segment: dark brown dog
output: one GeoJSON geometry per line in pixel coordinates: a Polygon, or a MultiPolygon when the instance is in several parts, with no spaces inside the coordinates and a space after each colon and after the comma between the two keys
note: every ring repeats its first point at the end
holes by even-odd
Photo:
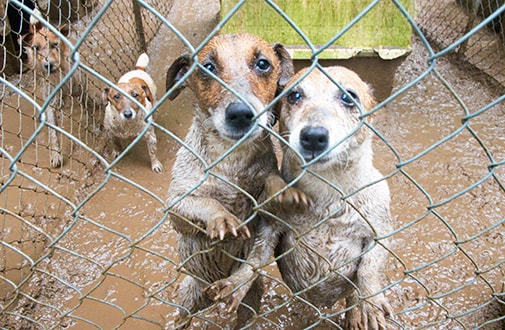
{"type": "MultiPolygon", "coordinates": [[[[281,44],[271,45],[258,37],[246,34],[215,36],[198,54],[198,66],[191,72],[194,64],[189,56],[182,56],[175,61],[167,72],[167,91],[177,84],[189,72],[189,78],[180,87],[188,86],[196,96],[195,117],[184,142],[188,145],[180,148],[173,169],[169,195],[172,225],[178,233],[178,249],[181,262],[188,275],[181,284],[178,291],[180,313],[175,323],[176,327],[189,326],[193,314],[211,305],[212,301],[203,292],[209,285],[230,275],[242,265],[239,260],[247,257],[255,242],[254,238],[260,227],[255,205],[285,188],[285,182],[280,178],[273,146],[268,131],[275,119],[270,104],[279,88],[285,84],[293,73],[292,59],[281,44]],[[213,77],[219,77],[226,87],[213,77]]],[[[262,293],[261,279],[256,279],[243,300],[250,308],[242,306],[238,309],[238,326],[244,325],[253,313],[251,308],[258,312],[262,293]]],[[[303,195],[292,187],[279,194],[277,199],[288,204],[299,201],[306,202],[303,195]]],[[[180,88],[172,91],[172,100],[180,92],[180,88]]]]}

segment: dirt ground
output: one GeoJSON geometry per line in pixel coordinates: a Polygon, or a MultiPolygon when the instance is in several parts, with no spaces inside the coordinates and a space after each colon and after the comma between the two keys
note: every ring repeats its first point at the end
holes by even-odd
{"type": "MultiPolygon", "coordinates": [[[[62,169],[47,169],[46,128],[22,155],[18,172],[12,172],[7,154],[17,154],[37,127],[31,106],[25,101],[15,106],[16,93],[5,94],[2,105],[2,144],[1,173],[3,186],[1,212],[0,324],[6,328],[31,329],[58,327],[67,329],[150,329],[171,328],[176,312],[174,305],[175,288],[184,275],[179,270],[175,234],[169,224],[165,202],[173,160],[193,115],[193,94],[185,90],[175,101],[163,101],[156,113],[159,158],[166,170],[158,175],[151,171],[144,141],[140,140],[108,173],[90,150],[62,136],[67,159],[62,169]]],[[[393,88],[396,97],[376,113],[373,125],[377,133],[374,143],[376,165],[386,177],[391,190],[394,231],[390,234],[394,243],[383,280],[387,288],[385,293],[396,314],[389,326],[393,329],[464,329],[468,328],[503,329],[503,323],[493,321],[503,316],[505,230],[504,187],[505,135],[504,131],[505,107],[502,101],[486,110],[482,108],[503,95],[464,67],[445,58],[436,61],[435,69],[418,82],[413,81],[429,70],[427,50],[416,37],[413,52],[398,69],[393,88]]],[[[176,1],[167,19],[196,47],[218,23],[219,0],[186,2],[176,1]]],[[[300,315],[273,264],[269,271],[269,289],[263,300],[262,313],[255,325],[262,329],[300,329],[300,315]]],[[[165,25],[152,41],[148,50],[151,60],[148,70],[159,87],[159,97],[163,96],[166,70],[174,59],[187,50],[183,42],[165,25]]],[[[217,308],[201,315],[207,317],[194,321],[193,328],[230,328],[234,319],[217,308]]],[[[73,132],[92,132],[76,136],[94,149],[101,129],[91,118],[86,129],[75,126],[73,132]]],[[[64,123],[68,131],[82,119],[64,123]]]]}

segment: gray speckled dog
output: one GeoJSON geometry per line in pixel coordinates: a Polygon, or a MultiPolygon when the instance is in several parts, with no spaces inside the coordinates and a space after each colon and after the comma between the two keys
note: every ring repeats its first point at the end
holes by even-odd
{"type": "MultiPolygon", "coordinates": [[[[279,237],[276,253],[279,258],[277,262],[283,279],[294,293],[302,292],[301,296],[318,308],[331,307],[339,300],[345,298],[348,311],[345,317],[346,329],[377,329],[386,327],[385,316],[392,315],[392,309],[381,292],[380,273],[386,261],[386,250],[380,245],[388,242],[382,238],[377,245],[376,239],[385,236],[390,230],[389,189],[382,176],[372,164],[372,133],[361,121],[358,103],[365,112],[376,106],[370,88],[356,73],[342,67],[325,68],[328,75],[346,89],[347,95],[320,70],[316,69],[290,90],[282,100],[280,119],[280,132],[287,140],[290,146],[283,145],[283,158],[281,174],[288,183],[302,174],[302,163],[313,162],[295,186],[306,194],[311,201],[308,212],[281,215],[289,225],[289,230],[276,221],[265,225],[259,233],[255,248],[240,269],[229,277],[217,282],[209,289],[214,299],[223,299],[231,310],[238,307],[246,290],[243,284],[256,276],[254,269],[267,265],[279,237]]],[[[301,70],[286,86],[290,85],[307,71],[301,70]]]]}
{"type": "MultiPolygon", "coordinates": [[[[193,314],[209,306],[214,302],[203,293],[209,284],[231,275],[241,264],[237,258],[245,259],[254,246],[256,234],[261,227],[260,220],[254,209],[256,201],[262,201],[283,189],[285,185],[279,174],[272,142],[265,127],[270,127],[274,121],[273,112],[263,110],[274,98],[278,89],[284,85],[293,74],[292,60],[282,45],[278,44],[272,46],[259,37],[245,34],[215,36],[197,55],[200,65],[180,87],[188,86],[196,95],[195,116],[185,140],[188,147],[180,147],[173,169],[168,201],[173,204],[171,211],[171,222],[178,235],[178,249],[180,260],[188,274],[179,287],[178,294],[180,313],[175,322],[175,328],[189,327],[193,314]],[[228,87],[221,85],[212,75],[219,77],[228,87]],[[240,95],[239,99],[229,88],[240,95]]],[[[181,56],[172,64],[167,73],[167,91],[179,82],[192,66],[192,59],[188,56],[181,56]]],[[[244,301],[258,312],[263,289],[258,279],[252,282],[252,289],[244,293],[244,301]]],[[[289,188],[278,196],[278,200],[289,205],[304,198],[295,188],[289,188]]],[[[246,323],[253,313],[250,308],[238,308],[238,327],[246,323]]],[[[181,89],[175,89],[170,97],[175,98],[181,89]]]]}

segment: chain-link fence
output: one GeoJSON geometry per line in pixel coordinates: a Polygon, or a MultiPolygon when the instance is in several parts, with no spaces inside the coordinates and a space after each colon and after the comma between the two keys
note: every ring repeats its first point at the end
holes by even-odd
{"type": "MultiPolygon", "coordinates": [[[[24,0],[8,0],[2,8],[1,79],[0,210],[0,324],[7,329],[47,329],[58,328],[91,329],[172,328],[178,311],[177,287],[187,274],[177,252],[177,238],[170,224],[167,197],[172,165],[192,118],[194,94],[186,90],[172,102],[163,93],[167,68],[182,52],[193,52],[224,24],[219,1],[59,1],[37,2],[41,20],[57,27],[68,23],[72,76],[80,79],[63,78],[64,82],[85,86],[86,98],[66,94],[66,90],[39,77],[30,69],[18,41],[28,23],[25,19],[35,3],[24,0]],[[148,69],[157,84],[160,103],[153,109],[158,145],[158,157],[165,167],[163,174],[152,173],[143,139],[138,139],[115,160],[109,157],[103,126],[102,90],[134,66],[137,56],[146,50],[151,59],[148,69]],[[63,161],[62,166],[50,166],[50,130],[56,130],[63,161]],[[45,85],[60,91],[49,95],[59,102],[46,102],[45,85]],[[47,112],[54,105],[56,122],[49,122],[47,112]]],[[[503,70],[503,19],[505,7],[502,1],[446,1],[416,1],[416,13],[408,12],[400,1],[389,1],[413,27],[413,50],[396,72],[392,95],[374,109],[371,127],[374,134],[375,163],[391,190],[392,231],[387,234],[391,242],[380,289],[395,312],[388,320],[389,329],[502,329],[505,321],[504,212],[503,164],[505,157],[503,70]]],[[[324,310],[300,308],[299,294],[287,289],[274,263],[260,270],[267,288],[252,327],[270,329],[314,327],[341,327],[346,309],[343,303],[324,310]]],[[[193,328],[230,328],[236,317],[216,305],[195,314],[193,328]]],[[[273,1],[256,1],[292,25],[294,35],[301,32],[273,1]]],[[[385,1],[369,1],[367,9],[385,1]]]]}
{"type": "Polygon", "coordinates": [[[481,1],[460,0],[456,1],[421,2],[419,14],[417,22],[432,42],[442,49],[454,44],[452,51],[457,53],[459,57],[487,74],[501,85],[505,85],[505,68],[502,59],[505,55],[505,29],[504,15],[499,10],[504,3],[500,0],[481,1]],[[480,24],[485,25],[482,29],[480,24]]]}

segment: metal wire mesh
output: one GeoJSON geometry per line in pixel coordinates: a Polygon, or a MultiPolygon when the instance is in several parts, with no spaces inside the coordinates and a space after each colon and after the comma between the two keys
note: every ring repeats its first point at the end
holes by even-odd
{"type": "MultiPolygon", "coordinates": [[[[146,50],[153,60],[149,69],[156,81],[162,81],[170,61],[183,52],[196,53],[234,13],[221,20],[216,17],[220,5],[215,1],[174,2],[168,1],[53,1],[36,3],[44,18],[54,26],[69,24],[74,70],[71,75],[86,89],[86,100],[75,96],[66,102],[63,88],[55,87],[54,97],[60,99],[55,127],[47,121],[47,104],[40,92],[44,83],[28,67],[16,42],[20,34],[11,29],[6,9],[10,5],[30,13],[27,1],[9,0],[1,10],[2,44],[0,178],[0,324],[7,329],[97,328],[101,329],[172,328],[177,309],[176,287],[186,274],[176,252],[176,236],[170,225],[166,192],[170,181],[169,169],[192,117],[180,110],[191,109],[192,95],[188,93],[172,103],[160,92],[160,101],[149,120],[156,127],[165,171],[161,176],[150,171],[143,141],[136,139],[119,158],[110,160],[105,153],[101,90],[132,68],[138,55],[146,50]],[[49,166],[49,128],[57,130],[64,161],[62,168],[49,166]]],[[[413,27],[413,52],[397,70],[393,94],[373,109],[374,122],[370,126],[374,134],[375,162],[391,189],[393,222],[392,241],[381,289],[395,311],[387,326],[400,329],[502,329],[505,321],[503,173],[504,150],[503,38],[502,19],[505,7],[500,1],[417,1],[416,15],[409,14],[399,1],[391,1],[413,27]],[[482,71],[492,78],[492,85],[475,74],[482,71]]],[[[332,309],[312,311],[313,316],[297,309],[297,295],[285,287],[274,265],[260,269],[268,288],[254,326],[261,328],[300,328],[308,325],[299,320],[309,318],[309,327],[341,327],[345,306],[336,304],[332,309]]],[[[219,305],[196,314],[193,327],[229,328],[235,317],[219,310],[219,305]]],[[[293,27],[293,33],[304,34],[271,0],[266,3],[293,27]]],[[[249,0],[237,1],[237,10],[249,0]]],[[[382,1],[370,1],[369,8],[382,1]]],[[[62,83],[71,83],[69,74],[62,83]]]]}
{"type": "Polygon", "coordinates": [[[419,14],[417,22],[433,43],[441,48],[445,48],[454,44],[451,50],[457,52],[459,56],[478,70],[487,74],[494,80],[503,85],[505,81],[503,64],[501,60],[504,55],[504,28],[503,1],[498,0],[482,1],[473,1],[460,0],[456,1],[445,1],[437,2],[419,1],[419,14]]]}

